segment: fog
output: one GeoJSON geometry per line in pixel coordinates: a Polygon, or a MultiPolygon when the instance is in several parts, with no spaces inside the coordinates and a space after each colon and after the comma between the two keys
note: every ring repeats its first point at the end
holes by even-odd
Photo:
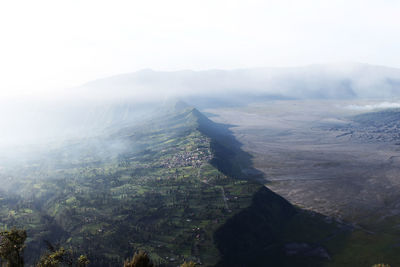
{"type": "Polygon", "coordinates": [[[400,93],[400,69],[363,64],[349,63],[322,65],[313,65],[301,67],[285,68],[262,68],[229,70],[187,71],[165,72],[146,70],[133,73],[120,75],[87,83],[78,89],[87,92],[95,91],[100,95],[107,95],[111,97],[131,96],[141,101],[156,98],[161,100],[173,97],[207,96],[211,97],[220,96],[245,95],[272,95],[290,98],[305,99],[309,98],[316,99],[387,98],[398,97],[400,93]]]}
{"type": "Polygon", "coordinates": [[[199,108],[244,105],[255,101],[283,99],[372,99],[392,102],[399,97],[400,69],[356,63],[339,63],[324,65],[304,65],[325,62],[367,62],[398,67],[398,3],[391,1],[341,1],[323,2],[312,0],[298,2],[288,1],[198,1],[112,1],[72,1],[57,3],[47,0],[17,2],[5,1],[0,4],[0,26],[2,34],[0,45],[0,126],[0,153],[9,155],[10,147],[28,147],[99,135],[104,131],[145,119],[150,112],[172,99],[181,99],[199,108]],[[261,66],[279,66],[275,68],[265,68],[261,66]]]}
{"type": "MultiPolygon", "coordinates": [[[[0,135],[0,155],[4,158],[24,158],[33,156],[31,151],[44,151],[50,148],[59,147],[72,140],[90,140],[94,138],[100,139],[122,128],[138,125],[178,99],[185,101],[190,105],[201,109],[234,106],[244,106],[259,101],[272,101],[282,99],[303,100],[312,99],[348,101],[344,108],[361,112],[376,109],[399,107],[400,91],[400,70],[392,68],[362,64],[348,64],[314,65],[292,68],[262,68],[227,70],[194,71],[188,70],[169,72],[146,70],[114,76],[90,82],[52,94],[40,94],[22,97],[3,97],[0,102],[0,121],[2,128],[0,135]]],[[[110,154],[111,147],[117,152],[123,145],[112,143],[105,146],[110,154]]]]}
{"type": "MultiPolygon", "coordinates": [[[[100,130],[116,124],[127,123],[142,119],[144,115],[173,99],[182,99],[197,107],[233,105],[238,104],[244,105],[249,102],[272,99],[353,99],[392,100],[400,97],[400,70],[391,68],[361,64],[336,64],[334,65],[315,65],[293,68],[266,68],[226,70],[159,72],[161,71],[146,70],[115,76],[86,83],[81,86],[65,90],[61,93],[41,96],[3,99],[0,108],[0,121],[2,126],[0,145],[5,146],[43,143],[57,141],[58,138],[69,138],[79,136],[93,135],[100,130]]],[[[350,106],[354,109],[365,109],[398,107],[390,101],[374,106],[350,106]]]]}
{"type": "MultiPolygon", "coordinates": [[[[176,0],[165,1],[87,0],[83,1],[22,0],[0,2],[0,203],[2,208],[0,226],[6,230],[15,226],[28,229],[27,250],[30,254],[36,246],[35,257],[25,256],[26,264],[48,256],[62,245],[71,247],[71,254],[87,253],[93,265],[109,264],[103,258],[114,264],[122,260],[144,243],[159,264],[178,264],[182,261],[226,263],[216,254],[221,246],[207,247],[208,237],[225,235],[222,227],[234,215],[254,213],[263,199],[285,203],[282,216],[299,219],[301,230],[306,219],[302,213],[295,217],[288,208],[290,203],[269,191],[269,186],[295,205],[310,210],[317,227],[325,218],[313,214],[329,215],[326,222],[336,229],[342,222],[331,220],[342,210],[355,211],[370,199],[383,204],[386,211],[392,213],[391,198],[398,200],[391,179],[398,185],[398,147],[400,138],[396,132],[400,127],[397,113],[382,123],[380,128],[375,127],[381,117],[365,113],[386,109],[400,109],[399,2],[370,0],[332,1],[304,0],[247,0],[198,1],[176,0]],[[261,183],[258,190],[256,184],[231,180],[254,177],[261,183]],[[360,114],[368,118],[366,128],[354,119],[360,114]],[[196,108],[216,124],[206,119],[192,108],[196,108]],[[164,242],[175,234],[174,242],[164,242]],[[339,205],[328,205],[328,198],[339,205]],[[45,243],[51,251],[44,252],[45,243]]],[[[319,258],[320,253],[330,256],[321,246],[344,231],[363,230],[349,220],[317,244],[312,240],[309,248],[298,254],[289,253],[288,247],[306,243],[281,243],[273,248],[289,255],[319,258]]],[[[271,212],[273,220],[280,210],[260,207],[271,212]]],[[[398,215],[400,204],[392,201],[398,215]]],[[[284,230],[294,224],[289,221],[284,230]]]]}
{"type": "Polygon", "coordinates": [[[344,61],[361,62],[399,67],[400,57],[397,52],[400,44],[398,16],[400,3],[396,1],[358,0],[346,1],[342,0],[330,1],[305,0],[301,1],[279,0],[182,1],[178,0],[127,1],[123,0],[105,1],[86,0],[82,1],[21,0],[17,1],[0,1],[0,27],[1,31],[0,54],[0,94],[16,94],[21,90],[26,92],[39,91],[48,92],[56,88],[69,88],[97,78],[148,68],[166,71],[188,69],[199,70],[245,68],[271,66],[299,66],[307,64],[344,61]]]}
{"type": "Polygon", "coordinates": [[[360,105],[351,105],[347,106],[348,109],[360,111],[370,111],[374,110],[385,109],[400,108],[400,103],[398,102],[381,102],[379,103],[370,104],[360,105]]]}

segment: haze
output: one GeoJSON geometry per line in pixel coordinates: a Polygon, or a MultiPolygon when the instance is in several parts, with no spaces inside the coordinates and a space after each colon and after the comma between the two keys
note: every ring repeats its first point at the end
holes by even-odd
{"type": "Polygon", "coordinates": [[[389,0],[320,1],[316,0],[233,0],[107,1],[1,0],[0,9],[0,262],[8,266],[82,266],[130,266],[153,261],[146,266],[328,266],[333,267],[400,266],[400,52],[400,2],[389,0]]]}
{"type": "Polygon", "coordinates": [[[295,66],[331,62],[365,62],[399,68],[400,56],[396,51],[400,44],[398,14],[400,4],[396,1],[253,1],[94,1],[40,1],[2,1],[0,5],[0,71],[2,75],[0,81],[1,97],[26,95],[31,96],[56,94],[63,88],[73,87],[98,78],[135,71],[145,68],[167,71],[186,69],[198,70],[211,69],[229,69],[255,67],[295,66]]]}

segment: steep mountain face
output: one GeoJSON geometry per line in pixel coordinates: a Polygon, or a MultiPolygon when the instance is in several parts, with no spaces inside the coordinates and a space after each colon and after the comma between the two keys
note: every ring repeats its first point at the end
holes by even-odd
{"type": "Polygon", "coordinates": [[[252,178],[241,170],[251,168],[251,157],[240,150],[240,145],[230,134],[228,126],[215,124],[197,110],[182,103],[177,103],[160,116],[150,119],[144,123],[122,128],[112,128],[95,138],[74,141],[51,151],[34,161],[27,162],[18,169],[1,174],[2,178],[14,182],[9,193],[2,193],[0,216],[1,227],[21,226],[28,230],[29,239],[26,256],[30,264],[36,261],[44,246],[44,240],[73,248],[78,253],[87,253],[93,266],[117,266],[135,250],[142,249],[147,250],[156,263],[168,266],[175,266],[185,260],[200,262],[206,266],[248,266],[248,261],[253,266],[265,266],[267,261],[282,266],[305,266],[318,265],[329,259],[324,240],[344,227],[335,223],[327,224],[321,216],[301,211],[263,186],[244,178],[252,178]],[[306,250],[297,248],[298,244],[306,244],[306,250]]]}

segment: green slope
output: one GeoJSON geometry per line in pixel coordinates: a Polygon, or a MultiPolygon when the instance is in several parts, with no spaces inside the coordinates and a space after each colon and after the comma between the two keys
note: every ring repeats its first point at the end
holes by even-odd
{"type": "Polygon", "coordinates": [[[329,237],[341,236],[347,231],[344,226],[325,222],[322,216],[301,211],[263,186],[249,180],[242,170],[251,168],[251,157],[240,149],[240,145],[230,133],[229,126],[215,124],[196,109],[179,104],[164,112],[162,116],[152,119],[144,124],[117,130],[111,129],[95,140],[78,140],[56,149],[34,162],[29,162],[9,175],[19,180],[12,195],[3,192],[1,200],[0,222],[3,227],[17,226],[27,228],[29,237],[26,255],[29,263],[35,262],[44,247],[44,240],[73,248],[77,253],[87,253],[93,266],[117,266],[135,250],[142,249],[147,250],[157,264],[175,266],[185,260],[200,262],[206,266],[294,266],[317,266],[328,260],[318,250],[325,252],[324,246],[329,237]],[[306,244],[306,248],[297,248],[298,244],[306,244]]]}

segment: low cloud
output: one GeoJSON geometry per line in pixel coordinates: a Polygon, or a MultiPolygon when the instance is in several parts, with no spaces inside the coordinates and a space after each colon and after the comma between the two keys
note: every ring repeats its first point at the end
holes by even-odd
{"type": "Polygon", "coordinates": [[[350,105],[345,107],[348,109],[359,111],[366,111],[380,109],[399,108],[400,108],[400,103],[392,102],[381,102],[381,103],[362,105],[350,105]]]}

